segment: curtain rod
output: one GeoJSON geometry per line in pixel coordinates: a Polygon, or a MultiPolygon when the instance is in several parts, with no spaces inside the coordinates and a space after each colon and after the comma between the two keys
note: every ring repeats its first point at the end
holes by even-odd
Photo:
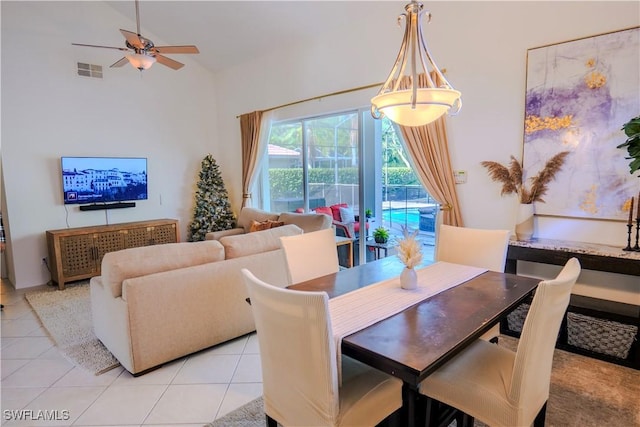
{"type": "MultiPolygon", "coordinates": [[[[308,98],[280,105],[266,109],[262,110],[262,112],[266,112],[290,106],[306,102],[324,98],[343,94],[372,88],[377,86],[381,86],[384,82],[379,82],[381,83],[377,83],[339,91],[323,95],[308,98]]],[[[239,114],[236,118],[240,118],[239,114]]]]}
{"type": "MultiPolygon", "coordinates": [[[[262,110],[263,113],[282,108],[306,102],[320,99],[352,92],[368,89],[378,86],[381,86],[385,82],[379,82],[381,83],[376,83],[358,87],[354,88],[347,89],[323,95],[308,98],[301,100],[291,102],[266,109],[262,110]]],[[[442,74],[446,73],[446,67],[441,70],[442,74]]],[[[240,115],[237,115],[236,118],[240,118],[240,115]]]]}

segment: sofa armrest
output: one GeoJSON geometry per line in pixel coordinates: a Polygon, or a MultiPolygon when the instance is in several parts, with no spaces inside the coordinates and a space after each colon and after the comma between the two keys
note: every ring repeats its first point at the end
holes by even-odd
{"type": "Polygon", "coordinates": [[[313,213],[304,214],[300,213],[282,212],[277,220],[284,222],[285,225],[289,224],[293,224],[301,228],[306,233],[320,230],[330,228],[332,219],[328,215],[313,213]]]}
{"type": "Polygon", "coordinates": [[[206,233],[205,238],[207,240],[218,240],[223,237],[228,236],[243,234],[245,234],[245,232],[244,228],[232,228],[232,229],[217,231],[206,233]]]}

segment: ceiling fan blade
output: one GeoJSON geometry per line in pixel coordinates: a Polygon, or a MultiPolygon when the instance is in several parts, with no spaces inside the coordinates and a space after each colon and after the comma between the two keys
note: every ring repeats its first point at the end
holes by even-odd
{"type": "Polygon", "coordinates": [[[159,63],[175,70],[181,69],[184,65],[184,64],[159,54],[156,54],[155,57],[158,63],[159,63]]]}
{"type": "Polygon", "coordinates": [[[123,66],[129,62],[127,58],[125,57],[122,58],[110,66],[110,68],[118,67],[122,67],[123,66]]]}
{"type": "Polygon", "coordinates": [[[123,35],[129,44],[134,47],[139,49],[143,49],[145,48],[145,44],[143,42],[140,38],[138,34],[126,30],[120,29],[120,31],[123,35]]]}
{"type": "Polygon", "coordinates": [[[100,48],[115,49],[123,51],[129,51],[129,49],[120,47],[102,46],[98,45],[82,44],[76,43],[72,43],[72,45],[79,46],[89,47],[100,48]]]}
{"type": "Polygon", "coordinates": [[[158,53],[165,54],[198,54],[199,52],[198,48],[194,45],[185,45],[183,46],[155,46],[152,50],[158,53]]]}

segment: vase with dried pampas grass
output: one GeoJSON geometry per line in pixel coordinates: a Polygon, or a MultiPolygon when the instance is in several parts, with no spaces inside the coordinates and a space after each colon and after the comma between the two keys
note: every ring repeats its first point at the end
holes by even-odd
{"type": "Polygon", "coordinates": [[[543,196],[548,192],[548,185],[562,168],[566,157],[571,152],[563,151],[553,156],[539,173],[529,179],[531,184],[527,188],[525,184],[522,164],[513,155],[508,166],[492,161],[481,161],[482,166],[486,167],[492,180],[502,184],[501,195],[517,194],[520,203],[516,223],[516,235],[519,240],[530,240],[534,232],[534,226],[533,217],[534,213],[533,202],[544,202],[543,196]]]}
{"type": "Polygon", "coordinates": [[[416,230],[411,234],[406,227],[402,227],[403,238],[398,243],[398,257],[405,266],[400,276],[400,283],[402,288],[410,290],[417,288],[417,274],[414,268],[422,261],[423,255],[422,255],[420,242],[416,240],[419,230],[416,230]]]}

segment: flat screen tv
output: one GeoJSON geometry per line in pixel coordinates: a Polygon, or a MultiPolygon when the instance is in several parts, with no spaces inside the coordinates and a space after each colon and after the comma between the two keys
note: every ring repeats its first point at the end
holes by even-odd
{"type": "Polygon", "coordinates": [[[83,157],[61,157],[61,163],[64,204],[92,204],[144,200],[148,199],[147,186],[147,158],[83,157]]]}

